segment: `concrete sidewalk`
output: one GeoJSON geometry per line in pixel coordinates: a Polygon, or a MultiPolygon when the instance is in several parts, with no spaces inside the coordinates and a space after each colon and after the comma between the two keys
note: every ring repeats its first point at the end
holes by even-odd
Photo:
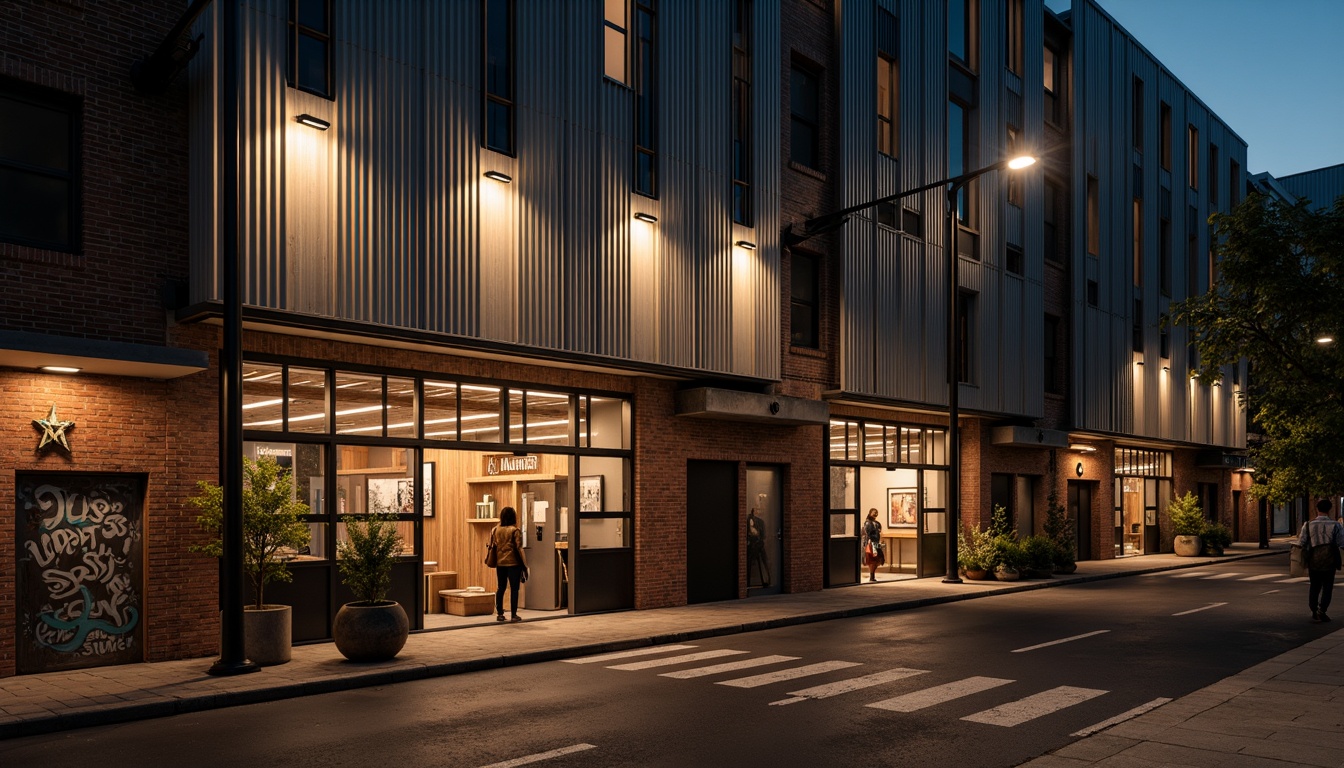
{"type": "MultiPolygon", "coordinates": [[[[384,663],[354,663],[344,660],[330,642],[294,647],[292,662],[236,677],[212,677],[205,673],[214,659],[207,658],[116,666],[0,679],[0,739],[23,736],[475,671],[812,622],[879,613],[1018,592],[1269,555],[1282,557],[1286,577],[1286,539],[1263,551],[1254,544],[1236,544],[1222,557],[1179,558],[1169,554],[1081,563],[1076,574],[1032,581],[946,584],[935,578],[898,580],[799,594],[780,595],[672,608],[565,617],[519,624],[497,624],[412,634],[399,657],[384,663]]],[[[1289,677],[1301,659],[1316,658],[1326,638],[1265,664],[1220,684],[1237,690],[1243,676],[1264,675],[1263,667],[1289,677]]],[[[1182,698],[1138,720],[1171,730],[1170,711],[1201,715],[1211,707],[1185,704],[1182,698]]],[[[1115,753],[1138,747],[1133,743],[1104,755],[1116,765],[1139,765],[1115,753]]],[[[1079,756],[1061,754],[1041,759],[1069,761],[1042,765],[1078,765],[1079,756]]],[[[1303,691],[1301,712],[1320,703],[1313,690],[1303,691]]],[[[1264,718],[1264,704],[1250,700],[1243,706],[1256,706],[1256,721],[1264,718]]],[[[1187,697],[1207,702],[1215,686],[1187,697]]],[[[1238,743],[1259,726],[1238,729],[1238,743]]],[[[1283,741],[1284,754],[1296,754],[1296,748],[1283,741]]],[[[1098,735],[1070,747],[1097,743],[1098,735]]],[[[1103,735],[1112,739],[1119,726],[1103,735]]]]}

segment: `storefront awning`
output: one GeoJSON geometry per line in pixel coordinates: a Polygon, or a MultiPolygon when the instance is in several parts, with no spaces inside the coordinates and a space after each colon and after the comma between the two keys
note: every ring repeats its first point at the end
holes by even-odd
{"type": "Polygon", "coordinates": [[[824,401],[707,387],[681,391],[676,394],[676,416],[774,424],[790,426],[809,425],[824,425],[829,423],[829,405],[824,401]]]}
{"type": "Polygon", "coordinates": [[[991,436],[992,445],[1007,447],[1049,448],[1069,448],[1068,434],[1063,431],[1021,426],[992,427],[991,436]]]}
{"type": "Polygon", "coordinates": [[[37,370],[45,366],[58,366],[78,369],[82,373],[112,375],[156,379],[172,379],[205,370],[209,367],[209,357],[205,351],[133,343],[98,340],[19,331],[0,331],[0,367],[37,370]]]}

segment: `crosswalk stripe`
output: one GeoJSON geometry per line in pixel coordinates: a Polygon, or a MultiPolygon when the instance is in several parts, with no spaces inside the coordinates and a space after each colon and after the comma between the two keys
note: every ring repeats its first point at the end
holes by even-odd
{"type": "Polygon", "coordinates": [[[1273,578],[1274,578],[1280,574],[1261,574],[1242,578],[1238,581],[1256,581],[1273,578]]]}
{"type": "Polygon", "coordinates": [[[1181,573],[1171,574],[1171,578],[1176,578],[1180,579],[1187,578],[1200,577],[1204,576],[1209,572],[1197,571],[1189,571],[1181,573]]]}
{"type": "Polygon", "coordinates": [[[679,671],[661,673],[660,676],[678,679],[688,679],[734,671],[766,665],[798,660],[799,657],[776,655],[772,655],[737,661],[679,671]]]}
{"type": "Polygon", "coordinates": [[[869,707],[898,712],[911,712],[1014,682],[1014,680],[975,676],[865,705],[869,707]]]}
{"type": "Polygon", "coordinates": [[[615,665],[607,667],[608,669],[628,671],[634,671],[674,665],[727,656],[746,654],[747,651],[724,649],[718,649],[682,655],[615,665]]]}
{"type": "Polygon", "coordinates": [[[843,661],[829,661],[753,676],[725,681],[721,681],[715,684],[743,688],[752,688],[851,667],[859,666],[859,663],[843,661]]]}
{"type": "Polygon", "coordinates": [[[1306,582],[1310,579],[1307,577],[1291,577],[1293,578],[1281,579],[1276,581],[1275,583],[1301,583],[1306,582]]]}
{"type": "Polygon", "coordinates": [[[1232,578],[1241,575],[1239,572],[1227,572],[1223,573],[1219,573],[1203,577],[1206,580],[1219,580],[1232,578]]]}
{"type": "Polygon", "coordinates": [[[611,660],[651,655],[673,651],[692,649],[698,646],[692,645],[667,645],[639,649],[628,651],[616,652],[574,659],[563,659],[564,663],[579,664],[599,663],[611,660]]]}
{"type": "Polygon", "coordinates": [[[881,672],[837,682],[815,686],[788,693],[792,698],[771,702],[771,705],[786,705],[809,699],[820,699],[843,694],[927,673],[927,670],[896,668],[881,672]]]}
{"type": "Polygon", "coordinates": [[[1012,727],[1103,695],[1108,691],[1068,686],[1062,686],[961,718],[962,720],[1005,727],[1012,727]]]}

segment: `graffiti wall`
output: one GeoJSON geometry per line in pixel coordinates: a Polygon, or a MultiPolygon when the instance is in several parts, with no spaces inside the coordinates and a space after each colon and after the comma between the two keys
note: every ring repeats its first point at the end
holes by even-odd
{"type": "Polygon", "coordinates": [[[60,473],[19,473],[16,478],[17,506],[18,579],[17,665],[19,674],[143,661],[143,503],[146,480],[144,475],[60,473]]]}

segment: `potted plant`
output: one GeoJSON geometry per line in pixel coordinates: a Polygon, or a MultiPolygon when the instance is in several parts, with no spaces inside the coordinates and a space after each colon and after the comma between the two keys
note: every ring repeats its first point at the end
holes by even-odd
{"type": "MultiPolygon", "coordinates": [[[[1055,552],[1053,557],[1054,573],[1069,574],[1076,572],[1076,542],[1072,523],[1065,508],[1058,500],[1057,487],[1052,483],[1048,496],[1043,529],[1045,536],[1053,543],[1055,552]]],[[[1052,452],[1050,476],[1054,477],[1054,457],[1052,452]]]]}
{"type": "Polygon", "coordinates": [[[1027,578],[1050,578],[1054,570],[1055,545],[1049,538],[1039,535],[1030,535],[1021,540],[1020,545],[1022,550],[1025,570],[1023,576],[1027,578]]]}
{"type": "Polygon", "coordinates": [[[994,535],[988,530],[972,528],[968,537],[959,532],[958,563],[966,578],[973,580],[984,580],[995,563],[994,535]]]}
{"type": "Polygon", "coordinates": [[[1000,534],[994,538],[995,554],[995,563],[994,572],[995,578],[1001,581],[1015,581],[1021,578],[1021,570],[1024,566],[1025,558],[1021,545],[1016,539],[1015,534],[1000,534]]]}
{"type": "Polygon", "coordinates": [[[1205,529],[1206,521],[1197,499],[1192,492],[1187,492],[1184,496],[1174,497],[1169,505],[1168,510],[1172,523],[1175,537],[1173,543],[1175,554],[1179,556],[1198,556],[1202,549],[1201,535],[1205,529]]]}
{"type": "Polygon", "coordinates": [[[1223,555],[1226,547],[1232,543],[1232,537],[1230,529],[1225,525],[1219,522],[1213,522],[1206,525],[1201,536],[1204,547],[1208,554],[1217,555],[1223,555]]]}
{"type": "MultiPolygon", "coordinates": [[[[255,460],[243,458],[242,521],[243,526],[242,555],[244,570],[249,574],[255,591],[252,604],[244,608],[244,648],[248,659],[261,666],[285,663],[291,659],[292,611],[290,606],[265,604],[264,587],[268,582],[292,580],[286,563],[295,552],[310,542],[310,529],[302,517],[310,513],[309,507],[295,498],[292,475],[272,457],[255,460]]],[[[200,511],[196,522],[215,537],[205,544],[191,546],[190,550],[218,557],[222,556],[223,493],[221,486],[201,480],[198,485],[200,494],[187,500],[200,511]]]]}
{"type": "Polygon", "coordinates": [[[345,604],[338,612],[333,623],[333,637],[338,650],[350,661],[384,661],[395,657],[404,646],[409,633],[409,620],[402,605],[386,597],[391,584],[392,568],[401,550],[402,538],[397,531],[395,516],[374,514],[347,519],[348,539],[338,543],[338,568],[343,582],[356,596],[358,600],[345,604]]]}

